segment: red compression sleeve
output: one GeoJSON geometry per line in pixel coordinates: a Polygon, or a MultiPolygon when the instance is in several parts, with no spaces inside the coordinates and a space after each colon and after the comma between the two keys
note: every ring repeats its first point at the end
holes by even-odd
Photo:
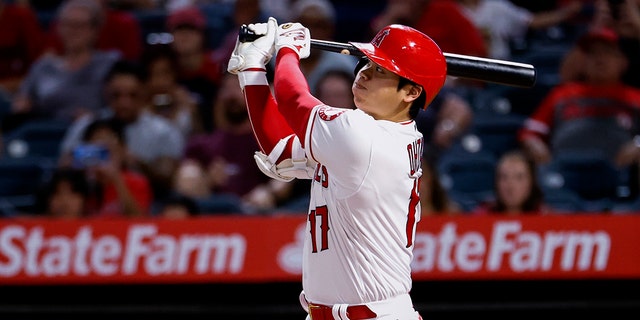
{"type": "MultiPolygon", "coordinates": [[[[293,131],[286,122],[282,115],[279,113],[277,105],[272,95],[268,85],[246,85],[244,89],[246,103],[250,119],[254,134],[262,152],[269,154],[277,142],[281,139],[292,134],[293,131]]],[[[291,157],[290,147],[287,147],[279,159],[285,159],[291,157]]]]}
{"type": "Polygon", "coordinates": [[[299,68],[299,59],[296,52],[289,48],[281,48],[276,59],[276,67],[274,79],[274,90],[279,110],[295,133],[304,147],[304,140],[309,117],[311,112],[314,107],[323,103],[311,94],[306,78],[299,68]]]}

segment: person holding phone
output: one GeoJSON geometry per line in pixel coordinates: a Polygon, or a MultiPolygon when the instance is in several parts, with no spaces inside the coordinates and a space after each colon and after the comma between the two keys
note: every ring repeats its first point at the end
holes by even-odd
{"type": "Polygon", "coordinates": [[[71,166],[84,170],[90,185],[90,194],[88,202],[88,216],[105,217],[138,217],[150,215],[150,209],[153,198],[150,184],[146,176],[127,167],[125,160],[127,149],[125,142],[122,123],[114,119],[98,119],[90,123],[84,132],[81,144],[74,149],[71,166]]]}

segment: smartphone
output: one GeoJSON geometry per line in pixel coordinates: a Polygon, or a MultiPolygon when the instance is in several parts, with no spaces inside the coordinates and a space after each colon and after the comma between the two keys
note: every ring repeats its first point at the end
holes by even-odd
{"type": "Polygon", "coordinates": [[[98,165],[105,162],[109,160],[109,152],[107,148],[103,146],[95,144],[82,144],[74,148],[73,153],[73,166],[77,168],[85,168],[93,166],[98,165]]]}

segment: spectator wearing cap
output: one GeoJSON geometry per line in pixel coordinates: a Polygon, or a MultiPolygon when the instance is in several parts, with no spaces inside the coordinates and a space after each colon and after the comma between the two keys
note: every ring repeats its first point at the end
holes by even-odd
{"type": "Polygon", "coordinates": [[[196,6],[190,6],[173,11],[167,18],[167,29],[174,36],[171,45],[177,56],[178,66],[178,82],[186,87],[194,96],[198,105],[198,111],[201,116],[202,124],[198,125],[205,131],[210,131],[214,129],[212,118],[211,106],[221,80],[222,70],[220,63],[215,60],[212,49],[207,46],[206,39],[206,19],[202,11],[196,6]]]}
{"type": "MultiPolygon", "coordinates": [[[[313,38],[321,40],[335,41],[335,32],[337,20],[335,7],[329,0],[298,0],[293,5],[291,9],[291,21],[299,22],[308,28],[313,38]]],[[[311,53],[309,57],[300,61],[300,68],[307,79],[310,88],[312,92],[316,90],[318,81],[323,78],[324,74],[331,70],[340,70],[352,73],[357,63],[356,58],[352,56],[339,54],[312,48],[311,53]]]]}
{"type": "MultiPolygon", "coordinates": [[[[595,8],[592,20],[588,27],[595,30],[604,28],[613,30],[617,34],[619,46],[621,50],[627,58],[628,66],[622,78],[623,82],[640,89],[640,1],[634,0],[629,0],[617,1],[618,5],[611,6],[615,1],[599,0],[595,0],[595,8]]],[[[582,67],[586,58],[581,50],[572,50],[566,57],[563,62],[560,74],[563,81],[569,81],[584,78],[583,69],[582,67]]]]}
{"type": "Polygon", "coordinates": [[[552,158],[563,152],[595,152],[608,156],[611,162],[619,167],[624,167],[637,164],[640,157],[640,146],[637,142],[640,135],[640,90],[622,82],[622,77],[628,66],[628,60],[619,48],[617,35],[612,29],[594,29],[584,35],[575,43],[575,47],[585,58],[582,62],[582,71],[580,77],[553,87],[537,108],[525,123],[519,134],[519,138],[526,151],[530,153],[538,164],[545,164],[551,162],[552,158]]]}

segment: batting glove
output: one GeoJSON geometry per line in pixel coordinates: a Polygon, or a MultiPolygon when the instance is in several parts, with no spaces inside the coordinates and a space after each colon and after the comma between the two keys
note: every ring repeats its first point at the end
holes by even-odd
{"type": "Polygon", "coordinates": [[[275,37],[278,26],[276,18],[270,17],[267,23],[263,23],[249,24],[247,27],[257,35],[263,35],[252,42],[241,42],[237,39],[234,50],[227,65],[227,72],[234,74],[238,74],[239,72],[251,69],[259,69],[266,70],[266,65],[272,57],[275,51],[274,44],[275,37]]]}
{"type": "Polygon", "coordinates": [[[310,54],[310,41],[311,39],[309,29],[298,23],[285,23],[277,27],[277,35],[275,39],[275,44],[276,52],[285,47],[293,49],[298,55],[300,59],[307,58],[310,54]]]}

